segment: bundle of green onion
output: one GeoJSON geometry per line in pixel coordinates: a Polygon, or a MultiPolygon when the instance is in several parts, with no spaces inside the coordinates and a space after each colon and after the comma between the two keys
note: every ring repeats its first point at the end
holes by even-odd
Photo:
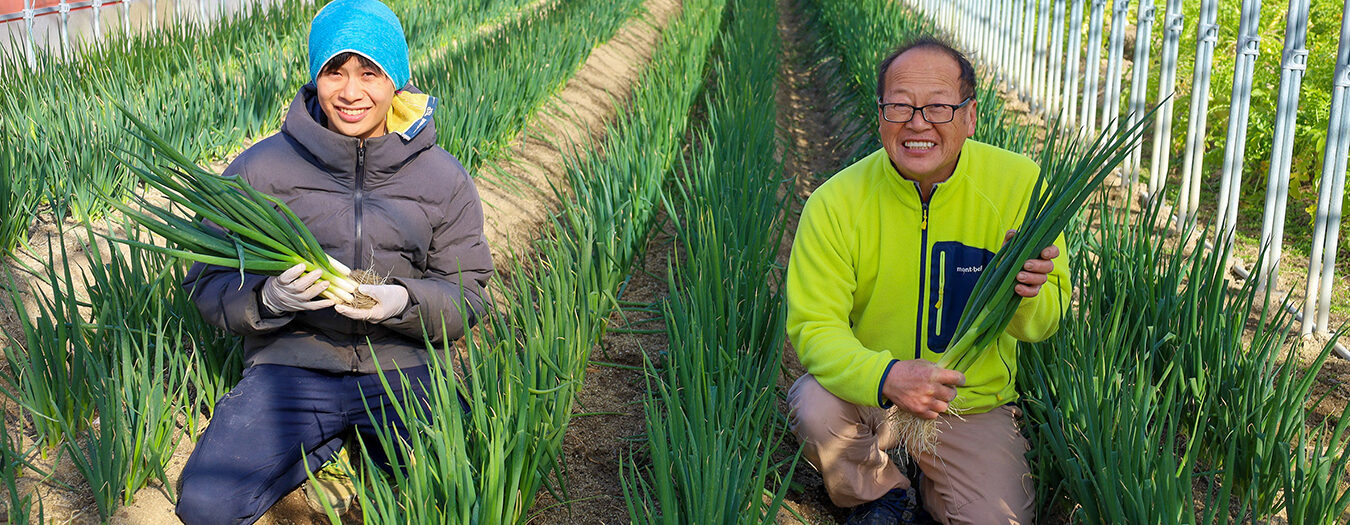
{"type": "Polygon", "coordinates": [[[169,241],[172,247],[126,239],[111,240],[193,261],[239,269],[241,276],[246,272],[268,275],[277,275],[298,264],[305,264],[306,271],[321,270],[323,279],[331,284],[322,295],[340,304],[350,304],[357,300],[357,282],[352,279],[350,269],[325,253],[315,237],[282,201],[258,191],[239,178],[218,176],[197,166],[193,161],[177,151],[152,129],[120,103],[113,101],[136,129],[132,132],[147,145],[159,163],[127,150],[118,159],[143,182],[163,193],[172,204],[190,210],[197,216],[190,219],[181,217],[169,207],[155,205],[139,194],[133,196],[135,207],[105,195],[103,199],[126,216],[169,241]]]}
{"type": "MultiPolygon", "coordinates": [[[[1041,171],[1026,214],[1016,233],[995,255],[979,278],[966,305],[952,339],[937,366],[965,373],[986,351],[995,351],[993,345],[1011,322],[1022,298],[1014,292],[1018,275],[1027,260],[1039,258],[1042,251],[1054,243],[1080,209],[1113,170],[1119,166],[1141,139],[1145,126],[1154,117],[1151,111],[1131,127],[1116,126],[1111,134],[1099,135],[1091,145],[1084,147],[1078,139],[1065,141],[1056,124],[1049,130],[1040,161],[1041,171]]],[[[909,454],[930,453],[935,450],[937,435],[936,421],[920,419],[911,413],[900,409],[895,417],[902,444],[909,454]]]]}

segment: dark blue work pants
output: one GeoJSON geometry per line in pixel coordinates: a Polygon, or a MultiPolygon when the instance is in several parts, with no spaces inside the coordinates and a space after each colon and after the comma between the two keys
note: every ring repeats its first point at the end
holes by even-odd
{"type": "MultiPolygon", "coordinates": [[[[217,403],[210,422],[184,468],[176,514],[188,525],[253,523],[279,499],[295,489],[307,478],[306,466],[314,471],[334,456],[353,428],[360,433],[369,455],[379,464],[386,459],[375,433],[382,425],[406,437],[406,428],[397,416],[377,374],[334,373],[280,365],[255,365],[245,370],[241,382],[217,403]],[[367,415],[367,404],[374,418],[367,415]]],[[[428,369],[424,366],[402,370],[419,400],[426,401],[425,386],[429,380],[428,369]]],[[[384,372],[399,401],[405,396],[397,372],[384,372]]]]}

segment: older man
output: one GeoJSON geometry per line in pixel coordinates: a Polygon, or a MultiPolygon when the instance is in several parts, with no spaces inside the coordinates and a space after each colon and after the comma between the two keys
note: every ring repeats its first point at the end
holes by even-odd
{"type": "Polygon", "coordinates": [[[978,117],[973,67],[961,53],[939,40],[921,39],[900,47],[879,65],[877,95],[881,149],[840,172],[813,193],[802,212],[788,271],[789,335],[807,372],[789,390],[791,427],[803,443],[805,456],[820,472],[834,504],[854,508],[848,523],[871,524],[913,523],[923,518],[919,505],[942,523],[1031,523],[1034,499],[1025,455],[1028,445],[1017,429],[1016,341],[1039,341],[1054,333],[1070,293],[1066,265],[1055,245],[1025,263],[1015,292],[1025,298],[1004,335],[964,374],[934,365],[946,348],[980,272],[1024,217],[1039,168],[1029,158],[972,140],[978,117]],[[903,475],[885,451],[898,445],[889,417],[898,409],[936,420],[941,431],[936,453],[915,457],[921,473],[916,483],[903,475]]]}

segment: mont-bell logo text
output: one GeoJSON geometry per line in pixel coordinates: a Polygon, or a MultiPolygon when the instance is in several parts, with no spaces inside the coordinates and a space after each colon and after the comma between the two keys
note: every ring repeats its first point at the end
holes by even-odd
{"type": "Polygon", "coordinates": [[[978,266],[958,266],[955,268],[958,273],[979,273],[983,271],[984,265],[978,266]]]}

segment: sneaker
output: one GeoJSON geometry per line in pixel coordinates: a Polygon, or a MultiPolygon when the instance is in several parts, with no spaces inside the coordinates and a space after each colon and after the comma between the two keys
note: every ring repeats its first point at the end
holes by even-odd
{"type": "Polygon", "coordinates": [[[913,488],[907,489],[895,488],[876,500],[854,507],[846,522],[847,525],[911,525],[931,523],[927,513],[920,507],[917,490],[913,488]]]}
{"type": "Polygon", "coordinates": [[[351,507],[355,498],[355,486],[347,473],[352,467],[346,448],[344,446],[333,460],[326,464],[310,479],[303,485],[303,490],[308,506],[317,513],[325,513],[324,500],[339,516],[346,513],[351,507]]]}

